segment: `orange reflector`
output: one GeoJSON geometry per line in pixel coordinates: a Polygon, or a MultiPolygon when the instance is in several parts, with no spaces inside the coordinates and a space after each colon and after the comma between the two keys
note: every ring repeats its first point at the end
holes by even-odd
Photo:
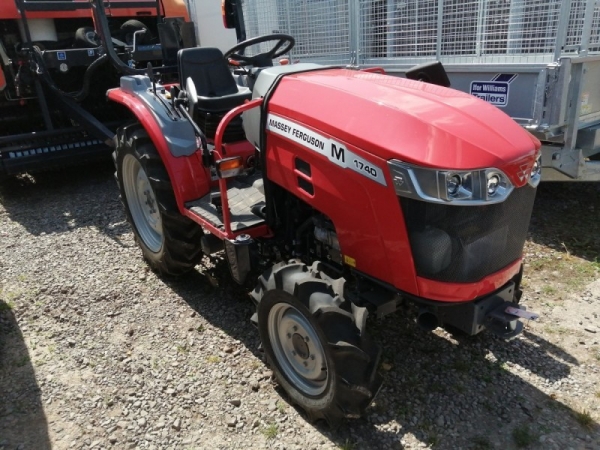
{"type": "Polygon", "coordinates": [[[343,257],[344,259],[344,263],[354,268],[356,267],[356,260],[353,258],[347,255],[344,255],[343,257]]]}
{"type": "Polygon", "coordinates": [[[235,60],[230,58],[231,59],[228,59],[229,66],[230,65],[239,67],[240,66],[241,66],[240,62],[239,62],[235,60]]]}
{"type": "Polygon", "coordinates": [[[231,157],[216,161],[216,169],[217,173],[220,178],[226,178],[236,176],[242,171],[244,167],[242,158],[239,155],[235,157],[231,157]]]}
{"type": "Polygon", "coordinates": [[[6,86],[6,81],[4,73],[2,68],[0,66],[0,91],[2,91],[6,86]]]}
{"type": "Polygon", "coordinates": [[[225,0],[222,0],[221,3],[221,11],[223,24],[225,28],[228,28],[228,26],[226,14],[226,9],[225,0]]]}
{"type": "Polygon", "coordinates": [[[289,63],[289,59],[285,58],[283,58],[279,60],[279,64],[282,65],[288,65],[289,63]]]}

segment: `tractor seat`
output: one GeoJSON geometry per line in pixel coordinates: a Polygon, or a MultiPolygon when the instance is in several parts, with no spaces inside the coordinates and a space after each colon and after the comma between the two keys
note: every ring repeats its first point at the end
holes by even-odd
{"type": "Polygon", "coordinates": [[[251,99],[251,92],[249,88],[237,85],[222,52],[217,48],[197,48],[180,49],[177,56],[180,75],[181,88],[186,90],[188,96],[190,111],[193,117],[197,111],[210,112],[224,112],[242,104],[247,100],[251,99]]]}

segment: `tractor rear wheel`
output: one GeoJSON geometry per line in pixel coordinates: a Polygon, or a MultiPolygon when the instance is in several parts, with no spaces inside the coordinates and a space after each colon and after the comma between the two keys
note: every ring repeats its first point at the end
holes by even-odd
{"type": "Polygon", "coordinates": [[[116,177],[127,218],[132,227],[136,240],[141,248],[144,257],[152,269],[163,275],[180,275],[192,270],[202,257],[200,238],[203,234],[202,227],[179,213],[170,179],[159,154],[143,127],[137,123],[119,129],[116,138],[116,149],[112,156],[116,167],[116,177]]]}
{"type": "Polygon", "coordinates": [[[319,270],[319,262],[310,266],[293,261],[288,264],[278,264],[261,276],[258,284],[252,295],[257,302],[256,320],[267,361],[280,385],[288,394],[292,402],[304,409],[311,421],[323,419],[335,427],[342,418],[359,418],[376,395],[381,383],[377,370],[380,352],[377,346],[370,341],[365,332],[366,309],[356,307],[343,298],[344,279],[331,280],[319,270]]]}

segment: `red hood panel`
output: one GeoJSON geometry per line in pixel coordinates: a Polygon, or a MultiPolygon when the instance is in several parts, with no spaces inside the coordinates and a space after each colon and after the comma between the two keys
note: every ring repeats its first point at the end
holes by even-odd
{"type": "Polygon", "coordinates": [[[281,80],[270,100],[269,109],[335,137],[386,160],[397,159],[418,165],[460,170],[493,167],[504,170],[517,186],[523,184],[516,175],[516,168],[526,163],[530,166],[541,143],[500,110],[473,96],[451,89],[396,77],[344,69],[332,69],[288,75],[281,80]]]}

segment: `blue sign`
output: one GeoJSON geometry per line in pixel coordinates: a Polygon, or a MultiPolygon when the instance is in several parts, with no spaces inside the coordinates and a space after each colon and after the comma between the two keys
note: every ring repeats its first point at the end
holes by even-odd
{"type": "Polygon", "coordinates": [[[62,52],[61,51],[57,52],[57,59],[63,61],[65,61],[67,59],[66,52],[62,52]]]}
{"type": "Polygon", "coordinates": [[[489,81],[473,81],[470,85],[470,94],[471,94],[487,102],[499,107],[504,107],[508,104],[509,96],[509,84],[517,78],[517,74],[505,73],[498,73],[489,81]]]}
{"type": "Polygon", "coordinates": [[[487,81],[472,81],[470,87],[470,93],[475,96],[487,102],[499,107],[503,107],[507,105],[509,96],[509,82],[487,81]]]}

